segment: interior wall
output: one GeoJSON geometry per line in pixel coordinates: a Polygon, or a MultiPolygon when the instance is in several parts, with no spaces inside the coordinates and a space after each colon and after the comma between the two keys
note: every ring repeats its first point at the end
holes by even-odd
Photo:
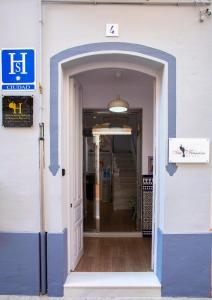
{"type": "Polygon", "coordinates": [[[83,108],[86,109],[97,108],[106,109],[109,101],[113,99],[118,95],[128,101],[130,108],[143,109],[143,129],[142,127],[143,142],[142,149],[143,147],[142,160],[143,164],[142,169],[142,174],[148,174],[148,156],[153,156],[153,105],[154,85],[154,81],[153,77],[138,72],[127,70],[121,70],[121,74],[118,78],[115,70],[96,70],[83,73],[77,76],[78,81],[81,83],[83,90],[83,108]]]}

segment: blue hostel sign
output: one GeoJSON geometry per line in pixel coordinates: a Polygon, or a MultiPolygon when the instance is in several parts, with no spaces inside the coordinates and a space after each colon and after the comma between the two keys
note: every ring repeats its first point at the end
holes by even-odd
{"type": "Polygon", "coordinates": [[[35,90],[36,83],[35,80],[35,49],[4,49],[1,51],[2,73],[2,90],[35,90]]]}

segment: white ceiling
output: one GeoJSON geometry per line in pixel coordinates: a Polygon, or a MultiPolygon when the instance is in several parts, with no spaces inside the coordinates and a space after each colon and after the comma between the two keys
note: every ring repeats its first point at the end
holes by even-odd
{"type": "Polygon", "coordinates": [[[98,84],[103,85],[104,83],[111,84],[109,83],[116,84],[122,84],[126,83],[132,85],[142,85],[148,82],[153,80],[154,79],[150,76],[146,74],[132,70],[112,68],[107,68],[109,69],[100,69],[88,71],[79,74],[75,76],[80,82],[83,85],[96,85],[98,84]]]}

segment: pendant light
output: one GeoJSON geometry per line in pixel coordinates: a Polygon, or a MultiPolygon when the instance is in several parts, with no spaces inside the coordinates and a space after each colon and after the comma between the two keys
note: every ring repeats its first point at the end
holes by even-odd
{"type": "Polygon", "coordinates": [[[108,105],[108,109],[112,112],[118,113],[127,112],[128,108],[129,110],[129,105],[127,101],[120,98],[119,94],[115,99],[111,100],[108,105]]]}

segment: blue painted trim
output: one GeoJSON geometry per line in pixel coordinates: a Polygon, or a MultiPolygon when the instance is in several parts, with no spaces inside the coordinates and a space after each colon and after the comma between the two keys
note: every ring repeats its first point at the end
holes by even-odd
{"type": "Polygon", "coordinates": [[[60,233],[48,233],[47,236],[47,280],[48,292],[48,296],[55,297],[62,297],[63,295],[63,285],[67,276],[67,229],[64,229],[64,231],[60,233]]]}
{"type": "Polygon", "coordinates": [[[158,247],[157,258],[157,275],[162,285],[162,296],[171,297],[210,297],[211,281],[211,250],[212,234],[208,233],[196,234],[163,234],[159,228],[158,233],[158,239],[157,243],[158,247]]]}
{"type": "Polygon", "coordinates": [[[39,257],[39,233],[2,233],[1,231],[0,236],[0,294],[19,295],[39,295],[40,289],[40,280],[39,257]]]}
{"type": "MultiPolygon", "coordinates": [[[[172,138],[176,137],[176,61],[175,57],[163,51],[153,48],[138,44],[127,43],[113,42],[107,42],[103,43],[96,43],[79,46],[67,49],[51,57],[50,62],[50,164],[49,169],[54,177],[57,173],[60,167],[58,161],[58,66],[60,62],[68,58],[73,57],[77,55],[84,54],[92,52],[97,52],[111,50],[117,50],[129,52],[133,52],[146,55],[162,60],[168,64],[168,137],[172,138]]],[[[166,167],[167,172],[172,176],[176,171],[177,167],[176,164],[168,164],[166,167]]]]}

